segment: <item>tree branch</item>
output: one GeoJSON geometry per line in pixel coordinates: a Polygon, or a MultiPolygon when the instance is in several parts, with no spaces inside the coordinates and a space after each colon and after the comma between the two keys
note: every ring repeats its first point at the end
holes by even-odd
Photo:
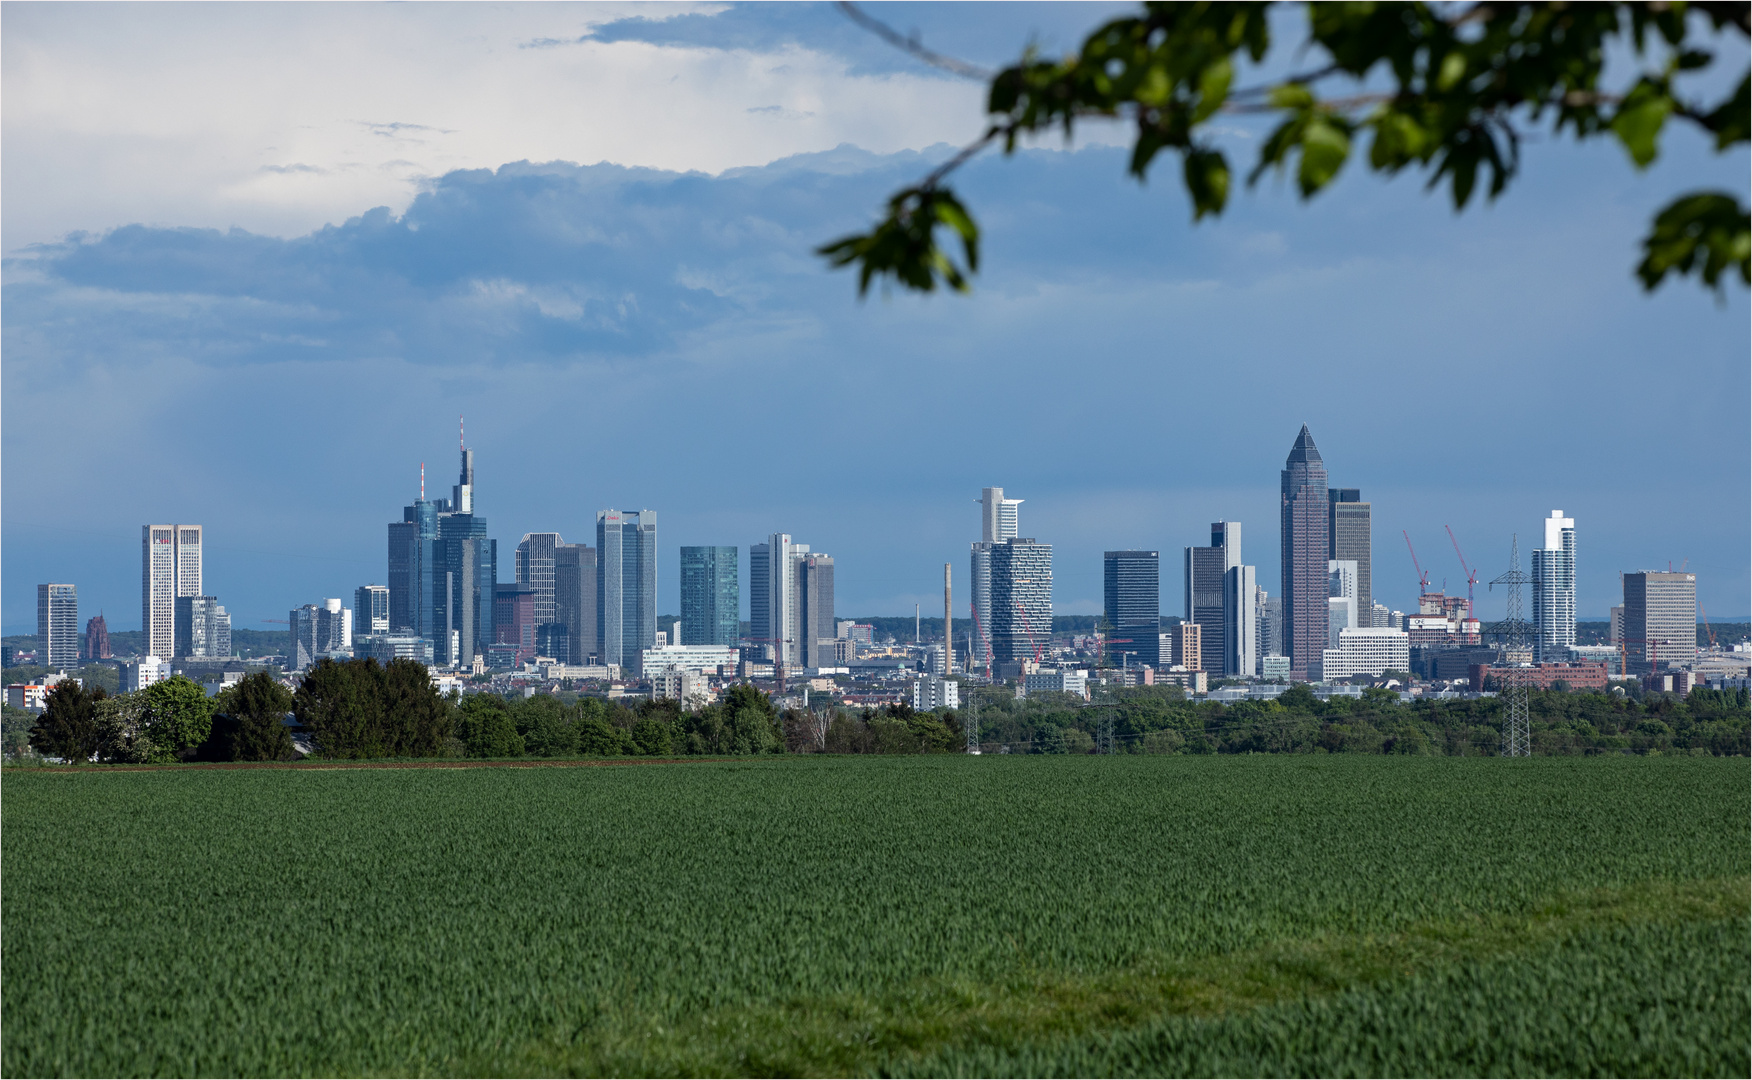
{"type": "Polygon", "coordinates": [[[899,49],[927,64],[962,77],[982,82],[988,82],[996,72],[991,70],[929,49],[915,38],[905,36],[862,10],[849,0],[839,0],[836,6],[854,22],[899,49]]]}

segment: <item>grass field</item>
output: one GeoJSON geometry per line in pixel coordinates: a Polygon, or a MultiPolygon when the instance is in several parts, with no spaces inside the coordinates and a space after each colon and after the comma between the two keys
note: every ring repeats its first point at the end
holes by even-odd
{"type": "Polygon", "coordinates": [[[7,771],[3,782],[1,1067],[6,1075],[544,1073],[703,1074],[1748,1074],[1748,773],[1743,758],[1431,759],[1300,755],[1244,757],[810,758],[570,769],[7,771]]]}

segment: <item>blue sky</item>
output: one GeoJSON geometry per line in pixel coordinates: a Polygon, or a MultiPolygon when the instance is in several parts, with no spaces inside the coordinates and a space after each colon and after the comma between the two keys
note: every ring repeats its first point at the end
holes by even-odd
{"type": "MultiPolygon", "coordinates": [[[[1619,571],[1687,563],[1713,616],[1745,614],[1748,603],[1748,300],[1737,286],[1720,301],[1688,283],[1644,295],[1630,274],[1648,217],[1673,194],[1709,184],[1745,190],[1748,162],[1675,129],[1656,168],[1638,174],[1615,146],[1532,141],[1522,177],[1500,202],[1459,215],[1412,176],[1388,183],[1354,170],[1310,205],[1270,179],[1197,227],[1167,170],[1144,186],[1124,179],[1118,131],[975,162],[960,184],[987,232],[986,265],[972,297],[857,296],[850,275],[826,271],[811,249],[868,223],[879,202],[979,128],[979,90],[918,68],[822,7],[304,6],[229,9],[196,27],[187,8],[4,7],[4,346],[4,632],[33,632],[35,582],[78,582],[82,617],[102,609],[116,630],[138,627],[140,524],[192,521],[208,527],[207,585],[246,627],[384,576],[385,526],[416,493],[420,462],[437,492],[454,483],[457,416],[477,453],[478,501],[501,545],[501,578],[523,532],[553,530],[588,541],[602,507],[658,511],[660,607],[673,612],[680,544],[751,544],[778,530],[835,555],[842,614],[898,614],[939,605],[943,561],[963,589],[981,485],[1023,498],[1023,531],[1056,544],[1055,605],[1062,613],[1099,610],[1101,550],[1147,546],[1164,552],[1163,612],[1180,611],[1179,552],[1219,518],[1242,521],[1244,556],[1277,593],[1277,473],[1300,424],[1309,423],[1336,485],[1360,487],[1375,506],[1375,593],[1402,609],[1416,597],[1404,529],[1438,584],[1465,587],[1444,524],[1488,578],[1506,569],[1511,532],[1529,549],[1553,507],[1578,518],[1580,611],[1600,615],[1616,598],[1619,571]],[[340,85],[287,104],[286,88],[336,39],[349,59],[340,85]]],[[[1103,10],[1086,7],[877,5],[876,13],[938,47],[994,64],[1034,39],[1062,49],[1103,10]]],[[[1224,136],[1234,156],[1250,156],[1259,132],[1241,123],[1224,136]]]]}

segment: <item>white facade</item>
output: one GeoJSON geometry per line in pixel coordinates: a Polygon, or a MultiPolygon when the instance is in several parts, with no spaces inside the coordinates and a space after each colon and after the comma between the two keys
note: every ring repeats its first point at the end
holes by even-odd
{"type": "Polygon", "coordinates": [[[912,687],[912,706],[915,711],[930,711],[938,709],[953,709],[959,707],[958,682],[935,675],[927,675],[914,680],[912,687]]]}
{"type": "Polygon", "coordinates": [[[1026,692],[1041,691],[1058,691],[1087,696],[1088,671],[1084,669],[1064,669],[1042,668],[1030,673],[1025,672],[1022,676],[1023,687],[1026,692]]]}
{"type": "MultiPolygon", "coordinates": [[[[1259,654],[1257,601],[1259,593],[1255,566],[1239,564],[1226,571],[1224,600],[1228,655],[1223,666],[1225,673],[1246,676],[1256,672],[1259,654]]],[[[1238,537],[1239,523],[1235,525],[1238,537]]]]}
{"type": "Polygon", "coordinates": [[[1532,552],[1533,625],[1536,633],[1536,658],[1542,662],[1566,659],[1575,643],[1575,602],[1576,536],[1574,519],[1562,516],[1562,510],[1554,510],[1544,522],[1545,546],[1532,552]]]}
{"type": "Polygon", "coordinates": [[[142,627],[145,632],[147,654],[157,657],[171,657],[175,650],[175,600],[179,597],[197,597],[202,595],[202,525],[157,524],[142,526],[142,627]]]}
{"type": "Polygon", "coordinates": [[[1338,647],[1322,651],[1321,681],[1329,681],[1360,675],[1378,676],[1388,670],[1409,671],[1409,635],[1403,631],[1380,628],[1349,628],[1341,631],[1338,647]]]}
{"type": "Polygon", "coordinates": [[[48,666],[59,668],[68,665],[76,665],[79,659],[80,643],[76,586],[72,584],[50,583],[38,585],[37,653],[41,662],[48,666]]]}
{"type": "MultiPolygon", "coordinates": [[[[709,703],[713,697],[708,679],[703,673],[695,670],[687,670],[677,666],[670,666],[651,676],[654,696],[662,698],[668,698],[681,703],[684,708],[697,708],[709,703]]],[[[654,670],[647,663],[646,672],[654,670]]]]}
{"type": "Polygon", "coordinates": [[[664,645],[643,650],[642,662],[646,671],[663,672],[671,668],[696,672],[728,666],[733,667],[739,662],[739,650],[733,647],[713,645],[664,645]]]}
{"type": "Polygon", "coordinates": [[[121,692],[126,693],[137,691],[155,683],[167,679],[170,675],[170,664],[165,660],[150,655],[142,658],[138,663],[128,663],[123,665],[121,682],[121,692]]]}

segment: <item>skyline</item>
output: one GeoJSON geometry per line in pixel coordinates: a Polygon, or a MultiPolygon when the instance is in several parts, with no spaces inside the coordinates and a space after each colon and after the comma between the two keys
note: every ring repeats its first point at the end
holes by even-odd
{"type": "MultiPolygon", "coordinates": [[[[971,296],[856,300],[851,276],[827,271],[811,249],[866,223],[881,198],[919,175],[979,118],[972,94],[815,10],[741,9],[613,24],[567,55],[681,79],[676,117],[719,94],[750,111],[771,105],[769,67],[792,63],[798,92],[822,92],[814,117],[739,113],[776,128],[732,161],[701,111],[698,143],[666,133],[667,161],[644,159],[613,133],[479,143],[461,160],[415,146],[412,127],[372,139],[413,148],[402,196],[345,184],[341,161],[287,149],[253,187],[208,167],[232,147],[277,145],[309,116],[189,112],[215,131],[173,193],[157,171],[130,185],[113,160],[80,176],[91,197],[77,207],[43,195],[96,144],[44,136],[83,128],[15,84],[84,42],[74,11],[7,8],[7,67],[3,418],[5,571],[0,627],[32,633],[35,583],[78,582],[82,609],[132,630],[134,530],[156,520],[205,522],[209,586],[243,629],[384,577],[380,530],[414,497],[421,460],[446,477],[455,415],[466,413],[504,581],[521,535],[550,531],[587,543],[604,506],[659,511],[658,608],[677,612],[680,545],[748,545],[782,530],[837,556],[837,608],[872,615],[939,606],[941,563],[962,567],[979,523],[965,502],[994,483],[1025,499],[1026,533],[1055,545],[1055,606],[1062,614],[1100,611],[1102,550],[1196,545],[1213,519],[1247,524],[1249,557],[1275,595],[1277,480],[1286,438],[1307,422],[1333,474],[1374,503],[1373,593],[1403,611],[1417,593],[1403,528],[1438,586],[1464,587],[1444,524],[1487,579],[1506,568],[1511,531],[1530,549],[1552,508],[1578,520],[1577,615],[1604,616],[1621,572],[1690,564],[1706,611],[1726,617],[1752,609],[1748,299],[1671,285],[1645,296],[1629,274],[1648,214],[1678,190],[1744,180],[1745,154],[1718,156],[1683,131],[1669,132],[1657,165],[1638,174],[1614,147],[1528,143],[1524,173],[1504,199],[1457,217],[1412,176],[1390,183],[1351,170],[1309,206],[1270,180],[1237,195],[1223,220],[1196,225],[1175,186],[1122,180],[1125,151],[1094,141],[974,162],[963,183],[986,228],[986,266],[971,296]],[[699,43],[733,25],[734,49],[699,43]]],[[[1095,10],[924,8],[906,14],[935,45],[999,60],[1036,24],[1059,37],[1100,17],[1095,10]],[[971,48],[983,19],[996,26],[985,53],[971,48]]],[[[115,103],[112,134],[181,147],[125,105],[123,93],[163,83],[144,56],[117,67],[76,105],[115,103]]],[[[514,50],[564,11],[515,8],[490,62],[551,64],[571,46],[514,50]]],[[[239,28],[365,17],[332,11],[229,13],[207,33],[257,41],[239,28]]],[[[462,119],[416,111],[372,113],[371,121],[477,132],[462,119]]],[[[461,42],[495,24],[471,9],[431,15],[461,42]]],[[[1481,614],[1501,610],[1501,591],[1479,590],[1481,614]]],[[[246,99],[274,84],[235,75],[246,99]]],[[[645,106],[602,119],[617,131],[645,106]]],[[[1257,138],[1240,117],[1230,140],[1257,138]]]]}

